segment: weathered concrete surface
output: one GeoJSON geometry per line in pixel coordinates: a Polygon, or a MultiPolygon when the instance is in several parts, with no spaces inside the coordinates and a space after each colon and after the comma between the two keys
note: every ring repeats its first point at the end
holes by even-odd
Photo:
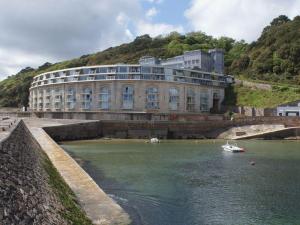
{"type": "MultiPolygon", "coordinates": [[[[130,220],[128,214],[124,212],[122,208],[103,192],[95,182],[62,148],[54,142],[40,126],[44,126],[45,124],[35,121],[27,121],[31,133],[41,146],[50,159],[53,164],[69,186],[77,196],[81,205],[89,218],[93,221],[94,224],[109,225],[122,225],[129,224],[130,220]]],[[[60,121],[66,123],[68,121],[60,121]]],[[[48,120],[48,126],[50,123],[48,120]]]]}
{"type": "Polygon", "coordinates": [[[263,124],[261,125],[250,125],[233,127],[224,132],[220,134],[217,138],[222,139],[238,139],[243,137],[256,135],[266,133],[275,131],[285,129],[285,126],[280,124],[263,124]]]}
{"type": "Polygon", "coordinates": [[[231,138],[236,140],[249,139],[269,139],[267,140],[276,139],[288,139],[299,140],[300,138],[300,127],[287,127],[289,128],[284,128],[271,130],[263,132],[259,132],[255,134],[244,135],[242,136],[231,138]]]}
{"type": "Polygon", "coordinates": [[[47,225],[68,224],[61,215],[63,207],[60,201],[49,185],[49,177],[43,165],[46,156],[40,148],[40,147],[31,135],[22,121],[20,121],[12,130],[8,131],[6,137],[0,141],[0,224],[5,225],[27,225],[32,224],[47,225]]]}

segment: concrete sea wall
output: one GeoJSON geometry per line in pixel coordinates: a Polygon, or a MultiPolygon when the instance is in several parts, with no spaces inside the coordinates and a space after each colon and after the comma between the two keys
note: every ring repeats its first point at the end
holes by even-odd
{"type": "MultiPolygon", "coordinates": [[[[48,126],[53,124],[57,124],[57,121],[36,121],[36,119],[26,119],[24,123],[22,120],[13,128],[0,134],[0,225],[28,225],[32,224],[43,225],[57,225],[72,224],[89,225],[93,224],[98,225],[126,225],[130,223],[129,215],[113,200],[101,190],[101,189],[93,180],[58,144],[54,142],[40,126],[42,124],[48,126]]],[[[83,130],[82,124],[74,122],[74,126],[72,130],[68,130],[67,133],[76,135],[76,131],[83,130]]],[[[86,131],[94,132],[93,126],[86,131]]],[[[87,134],[82,136],[87,139],[87,134]]]]}
{"type": "MultiPolygon", "coordinates": [[[[38,127],[30,127],[30,131],[38,142],[53,164],[68,185],[73,191],[78,198],[80,204],[88,216],[95,225],[125,225],[130,224],[130,219],[128,214],[115,202],[107,195],[102,190],[86,172],[57,144],[52,140],[42,128],[38,127]]],[[[77,124],[73,124],[74,126],[72,130],[76,132],[80,130],[84,133],[83,125],[81,123],[79,129],[77,124]]],[[[61,135],[66,128],[58,126],[57,129],[62,128],[61,135]]],[[[69,131],[69,135],[71,135],[73,131],[69,131]]],[[[66,125],[69,127],[72,125],[66,125]]],[[[86,137],[86,134],[83,135],[86,137]]]]}
{"type": "Polygon", "coordinates": [[[252,125],[266,124],[273,125],[271,124],[282,125],[285,127],[293,127],[300,126],[300,118],[294,117],[252,117],[240,118],[232,120],[225,120],[215,117],[215,120],[189,121],[97,121],[79,124],[72,124],[61,126],[44,127],[45,131],[53,138],[58,141],[67,140],[84,139],[105,137],[120,138],[145,138],[154,137],[174,139],[203,138],[216,138],[222,133],[233,127],[247,126],[252,125]]]}
{"type": "Polygon", "coordinates": [[[46,156],[43,153],[39,146],[26,127],[24,123],[21,120],[16,127],[7,138],[1,141],[0,146],[0,220],[2,225],[21,224],[37,224],[41,225],[56,224],[68,224],[59,212],[64,208],[52,190],[48,183],[49,179],[47,174],[43,167],[43,162],[46,156]]]}

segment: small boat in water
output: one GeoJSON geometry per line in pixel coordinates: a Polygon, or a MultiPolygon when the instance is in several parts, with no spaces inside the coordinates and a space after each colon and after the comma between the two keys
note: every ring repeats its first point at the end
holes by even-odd
{"type": "Polygon", "coordinates": [[[158,138],[151,138],[150,141],[150,143],[159,143],[160,142],[158,138]]]}
{"type": "Polygon", "coordinates": [[[233,145],[228,143],[228,140],[227,143],[224,145],[222,145],[223,150],[226,151],[236,153],[241,152],[245,152],[244,148],[238,147],[236,143],[234,144],[233,145]]]}

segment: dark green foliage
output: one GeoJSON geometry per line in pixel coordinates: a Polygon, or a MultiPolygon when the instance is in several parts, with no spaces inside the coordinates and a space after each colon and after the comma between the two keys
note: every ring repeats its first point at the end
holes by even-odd
{"type": "Polygon", "coordinates": [[[46,63],[35,70],[31,68],[27,68],[12,76],[0,82],[0,106],[16,107],[28,104],[28,90],[33,76],[48,71],[81,66],[122,63],[137,63],[139,58],[145,55],[150,55],[161,58],[169,58],[183,53],[183,51],[201,49],[205,51],[212,48],[223,48],[225,51],[225,72],[230,74],[241,75],[247,79],[294,84],[300,84],[300,15],[291,20],[285,16],[279,16],[272,21],[271,24],[264,29],[260,38],[255,42],[248,44],[243,41],[236,41],[231,38],[226,37],[214,38],[202,32],[192,32],[185,35],[175,32],[173,32],[164,37],[160,36],[152,38],[148,35],[139,36],[133,42],[110,48],[98,53],[84,55],[79,58],[54,64],[46,63]]]}
{"type": "Polygon", "coordinates": [[[224,48],[226,64],[229,66],[233,60],[237,59],[241,55],[245,48],[246,44],[243,42],[235,42],[232,38],[222,37],[217,39],[200,32],[194,32],[183,35],[176,32],[173,32],[166,36],[167,37],[160,36],[152,38],[148,35],[138,36],[133,42],[104,50],[104,51],[93,54],[87,54],[75,59],[54,64],[46,63],[39,67],[35,70],[31,68],[27,68],[21,71],[17,74],[6,79],[0,82],[0,106],[13,107],[28,106],[28,99],[29,89],[33,76],[48,71],[90,65],[112,64],[119,63],[137,63],[140,57],[146,55],[150,55],[161,58],[166,58],[175,56],[183,53],[183,51],[200,49],[207,50],[211,48],[224,48]]]}
{"type": "Polygon", "coordinates": [[[47,62],[42,65],[38,67],[38,70],[43,70],[49,68],[52,64],[48,62],[47,62]]]}
{"type": "Polygon", "coordinates": [[[230,86],[226,88],[225,89],[225,98],[223,104],[226,105],[235,106],[237,103],[237,93],[234,88],[234,86],[230,86]]]}
{"type": "Polygon", "coordinates": [[[298,16],[291,20],[287,17],[282,15],[273,20],[270,25],[265,28],[261,36],[257,41],[250,44],[243,55],[234,61],[229,68],[230,72],[237,74],[242,74],[248,78],[253,79],[287,83],[300,85],[300,17],[298,16]]]}

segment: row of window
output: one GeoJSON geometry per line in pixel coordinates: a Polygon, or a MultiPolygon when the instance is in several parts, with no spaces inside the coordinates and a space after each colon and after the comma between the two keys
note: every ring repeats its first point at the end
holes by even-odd
{"type": "MultiPolygon", "coordinates": [[[[85,76],[73,77],[53,79],[41,81],[37,82],[32,85],[34,87],[38,85],[43,85],[59,83],[77,81],[101,80],[136,80],[161,80],[174,81],[187,83],[191,83],[209,86],[213,85],[218,86],[225,87],[226,85],[226,78],[224,77],[212,77],[209,75],[204,75],[201,80],[198,76],[197,79],[189,77],[184,76],[176,77],[179,75],[175,76],[166,75],[150,74],[144,74],[140,75],[140,74],[135,75],[131,74],[118,74],[116,75],[105,75],[85,76]]],[[[195,77],[197,76],[192,76],[195,77]]]]}
{"type": "Polygon", "coordinates": [[[140,66],[117,66],[115,67],[109,67],[91,68],[87,68],[64,71],[54,72],[45,74],[34,78],[34,82],[39,81],[46,79],[57,78],[61,77],[78,75],[106,73],[151,73],[164,74],[164,68],[162,67],[150,67],[140,66]]]}
{"type": "MultiPolygon", "coordinates": [[[[148,87],[145,92],[146,97],[145,102],[145,109],[159,109],[159,91],[157,87],[148,87]]],[[[50,110],[50,106],[51,98],[54,96],[54,108],[59,109],[63,108],[63,92],[59,89],[53,90],[54,95],[51,96],[51,92],[48,88],[45,93],[45,108],[50,110]]],[[[121,93],[122,101],[122,109],[133,109],[134,105],[134,88],[131,86],[124,86],[121,93]]],[[[111,91],[109,87],[101,87],[98,96],[98,105],[99,109],[106,110],[110,110],[111,98],[111,91]]],[[[84,88],[80,94],[81,106],[82,109],[90,110],[92,107],[92,88],[84,88]]],[[[179,101],[180,95],[178,88],[169,88],[169,110],[178,110],[180,102],[179,101]]],[[[195,111],[196,99],[196,92],[192,89],[188,89],[186,97],[186,111],[195,111]]],[[[73,88],[68,88],[66,95],[66,105],[68,109],[75,109],[76,103],[76,90],[73,88]]],[[[200,94],[200,111],[209,111],[209,97],[208,93],[204,92],[200,94]]],[[[39,108],[42,109],[43,105],[43,92],[39,92],[38,97],[36,95],[32,99],[33,104],[33,108],[37,108],[37,103],[39,103],[39,108]]]]}

